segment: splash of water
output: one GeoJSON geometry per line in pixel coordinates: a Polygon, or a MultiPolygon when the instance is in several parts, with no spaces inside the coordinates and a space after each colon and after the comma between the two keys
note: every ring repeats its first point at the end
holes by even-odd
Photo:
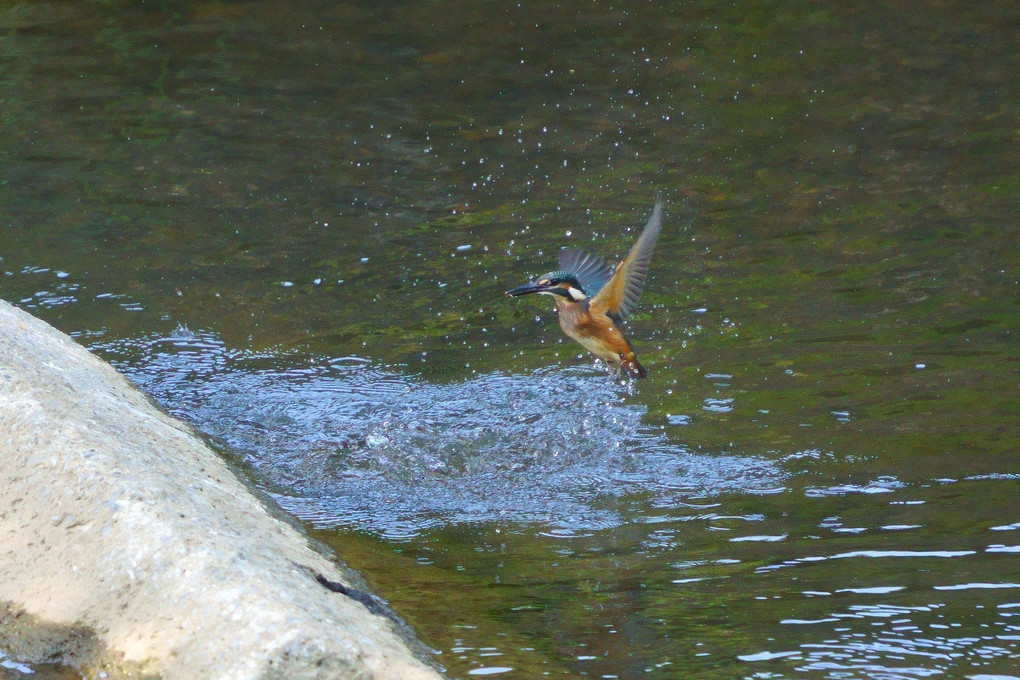
{"type": "Polygon", "coordinates": [[[631,400],[620,386],[588,368],[548,368],[526,375],[492,373],[449,384],[437,384],[353,357],[331,359],[304,355],[243,352],[227,348],[214,334],[183,329],[172,334],[93,346],[171,412],[221,442],[253,468],[266,487],[288,511],[320,527],[348,526],[401,538],[441,524],[487,521],[542,523],[568,532],[608,527],[625,522],[635,496],[653,494],[652,506],[660,508],[725,491],[751,492],[776,487],[783,474],[772,462],[750,457],[699,454],[668,439],[662,428],[641,423],[645,408],[631,400]]]}

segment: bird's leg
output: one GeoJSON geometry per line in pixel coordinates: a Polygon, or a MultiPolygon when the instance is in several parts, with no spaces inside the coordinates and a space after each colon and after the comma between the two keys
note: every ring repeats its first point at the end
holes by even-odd
{"type": "Polygon", "coordinates": [[[610,367],[613,373],[614,380],[618,382],[621,381],[621,375],[623,372],[623,366],[622,361],[614,364],[610,362],[610,367]]]}

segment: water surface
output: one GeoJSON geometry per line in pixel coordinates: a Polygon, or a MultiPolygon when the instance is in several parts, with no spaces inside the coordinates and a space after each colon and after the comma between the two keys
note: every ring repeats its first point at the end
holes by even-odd
{"type": "Polygon", "coordinates": [[[1020,677],[1020,467],[1017,463],[1018,285],[1017,7],[1005,2],[957,5],[771,3],[289,3],[265,2],[24,2],[0,7],[0,296],[45,319],[114,363],[170,411],[195,425],[321,540],[333,545],[418,632],[450,677],[875,678],[1020,677]],[[503,291],[551,268],[564,244],[615,258],[627,252],[659,191],[670,210],[630,334],[650,378],[621,386],[562,336],[546,301],[505,299],[503,291]]]}

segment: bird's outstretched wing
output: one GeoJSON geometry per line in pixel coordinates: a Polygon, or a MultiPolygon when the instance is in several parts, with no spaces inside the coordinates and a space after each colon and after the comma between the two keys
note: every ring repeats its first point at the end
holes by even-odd
{"type": "Polygon", "coordinates": [[[605,313],[615,320],[622,322],[635,307],[646,282],[650,261],[661,227],[664,205],[661,199],[657,199],[652,213],[639,238],[626,257],[618,266],[608,282],[591,301],[590,308],[593,312],[600,311],[605,313]]]}
{"type": "Polygon", "coordinates": [[[578,282],[587,295],[593,296],[604,287],[613,275],[613,268],[600,258],[584,251],[575,249],[562,249],[559,255],[559,269],[571,274],[577,278],[578,282]]]}

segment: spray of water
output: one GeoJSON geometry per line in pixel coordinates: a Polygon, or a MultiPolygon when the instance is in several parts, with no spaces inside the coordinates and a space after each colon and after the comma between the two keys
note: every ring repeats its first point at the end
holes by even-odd
{"type": "Polygon", "coordinates": [[[286,510],[321,527],[349,526],[395,537],[413,535],[432,526],[471,522],[533,522],[570,532],[617,526],[640,508],[667,507],[727,491],[753,491],[776,487],[783,474],[772,462],[751,457],[701,454],[671,440],[661,427],[641,423],[645,409],[624,389],[593,369],[553,367],[525,375],[492,373],[441,385],[355,357],[329,358],[230,350],[213,334],[182,329],[168,336],[156,336],[95,347],[171,412],[222,443],[247,464],[286,510]]]}

